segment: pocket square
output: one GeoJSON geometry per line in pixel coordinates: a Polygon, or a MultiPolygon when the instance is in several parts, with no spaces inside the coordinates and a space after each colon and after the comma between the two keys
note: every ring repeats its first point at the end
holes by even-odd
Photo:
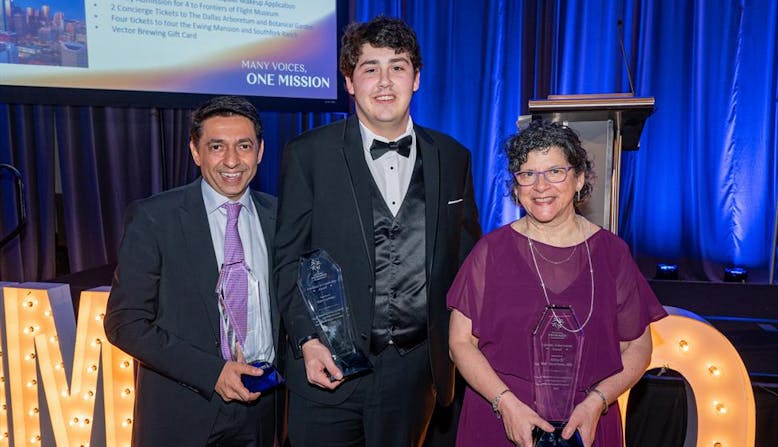
{"type": "Polygon", "coordinates": [[[462,202],[464,200],[461,198],[459,199],[457,199],[448,201],[448,205],[451,205],[462,202]]]}

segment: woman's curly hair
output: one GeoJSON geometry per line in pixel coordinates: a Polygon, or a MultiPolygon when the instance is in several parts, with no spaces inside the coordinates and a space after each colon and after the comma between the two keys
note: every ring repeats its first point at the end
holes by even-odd
{"type": "Polygon", "coordinates": [[[573,167],[576,174],[584,173],[584,185],[574,199],[574,205],[577,207],[588,199],[591,194],[595,178],[593,164],[586,151],[582,146],[578,135],[569,127],[560,123],[541,120],[532,120],[528,127],[509,138],[505,145],[505,151],[508,162],[508,170],[511,175],[511,194],[515,202],[519,203],[515,190],[518,184],[513,173],[520,171],[521,166],[526,163],[529,153],[533,151],[543,151],[556,146],[561,149],[569,165],[573,167]]]}

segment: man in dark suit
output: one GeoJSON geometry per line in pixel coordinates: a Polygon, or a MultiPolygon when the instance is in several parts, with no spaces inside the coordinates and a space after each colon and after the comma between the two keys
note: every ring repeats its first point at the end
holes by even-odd
{"type": "Polygon", "coordinates": [[[415,33],[401,20],[379,17],[367,23],[351,24],[343,37],[340,67],[355,103],[356,115],[301,135],[287,145],[283,157],[276,239],[276,276],[281,314],[289,334],[285,370],[290,391],[289,412],[289,434],[293,447],[330,446],[419,446],[423,441],[435,403],[450,404],[453,394],[454,371],[447,351],[448,319],[445,296],[462,260],[481,235],[473,193],[469,151],[447,135],[413,124],[409,111],[411,97],[418,88],[421,58],[415,33]],[[297,287],[299,257],[311,249],[324,249],[342,270],[346,298],[352,314],[358,345],[374,365],[371,373],[344,380],[329,351],[320,340],[297,287]]]}
{"type": "Polygon", "coordinates": [[[253,393],[243,386],[240,375],[262,376],[262,369],[250,366],[245,359],[275,360],[279,321],[273,288],[268,286],[272,269],[270,253],[274,241],[276,204],[274,197],[248,189],[263,155],[262,126],[254,106],[240,97],[218,97],[207,102],[192,114],[190,152],[201,171],[202,179],[133,204],[128,210],[126,227],[104,322],[108,340],[138,360],[132,444],[136,446],[274,446],[277,392],[253,393]],[[236,292],[215,293],[221,269],[228,265],[239,265],[246,274],[236,292]],[[242,298],[233,306],[231,294],[242,298]],[[237,263],[227,262],[238,254],[237,263]],[[246,317],[240,326],[234,321],[246,317]]]}

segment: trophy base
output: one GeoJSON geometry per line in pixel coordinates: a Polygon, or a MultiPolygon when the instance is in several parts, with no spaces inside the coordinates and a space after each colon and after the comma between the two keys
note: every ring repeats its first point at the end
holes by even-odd
{"type": "Polygon", "coordinates": [[[252,362],[251,365],[258,368],[261,368],[264,372],[262,376],[241,375],[241,379],[244,386],[253,393],[258,392],[264,392],[286,383],[284,379],[276,369],[270,363],[263,361],[259,361],[257,362],[252,362]]]}
{"type": "Polygon", "coordinates": [[[336,365],[341,371],[344,377],[351,377],[366,373],[372,370],[372,365],[367,357],[359,350],[357,349],[343,355],[333,356],[333,359],[336,365]]]}
{"type": "Polygon", "coordinates": [[[533,428],[533,443],[534,447],[585,447],[578,431],[575,431],[573,435],[567,440],[562,438],[562,431],[565,423],[551,422],[555,429],[553,432],[546,432],[537,427],[533,428]]]}

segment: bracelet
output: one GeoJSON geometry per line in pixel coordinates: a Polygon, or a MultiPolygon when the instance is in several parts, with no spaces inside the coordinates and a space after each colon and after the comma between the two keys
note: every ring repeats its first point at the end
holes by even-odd
{"type": "Polygon", "coordinates": [[[510,391],[507,387],[506,389],[503,390],[492,399],[491,403],[492,409],[498,419],[501,419],[501,415],[498,408],[502,396],[510,391]]]}
{"type": "Polygon", "coordinates": [[[607,414],[609,406],[608,405],[607,400],[603,392],[596,388],[594,388],[590,391],[598,395],[602,401],[602,409],[601,414],[603,415],[607,414]]]}

